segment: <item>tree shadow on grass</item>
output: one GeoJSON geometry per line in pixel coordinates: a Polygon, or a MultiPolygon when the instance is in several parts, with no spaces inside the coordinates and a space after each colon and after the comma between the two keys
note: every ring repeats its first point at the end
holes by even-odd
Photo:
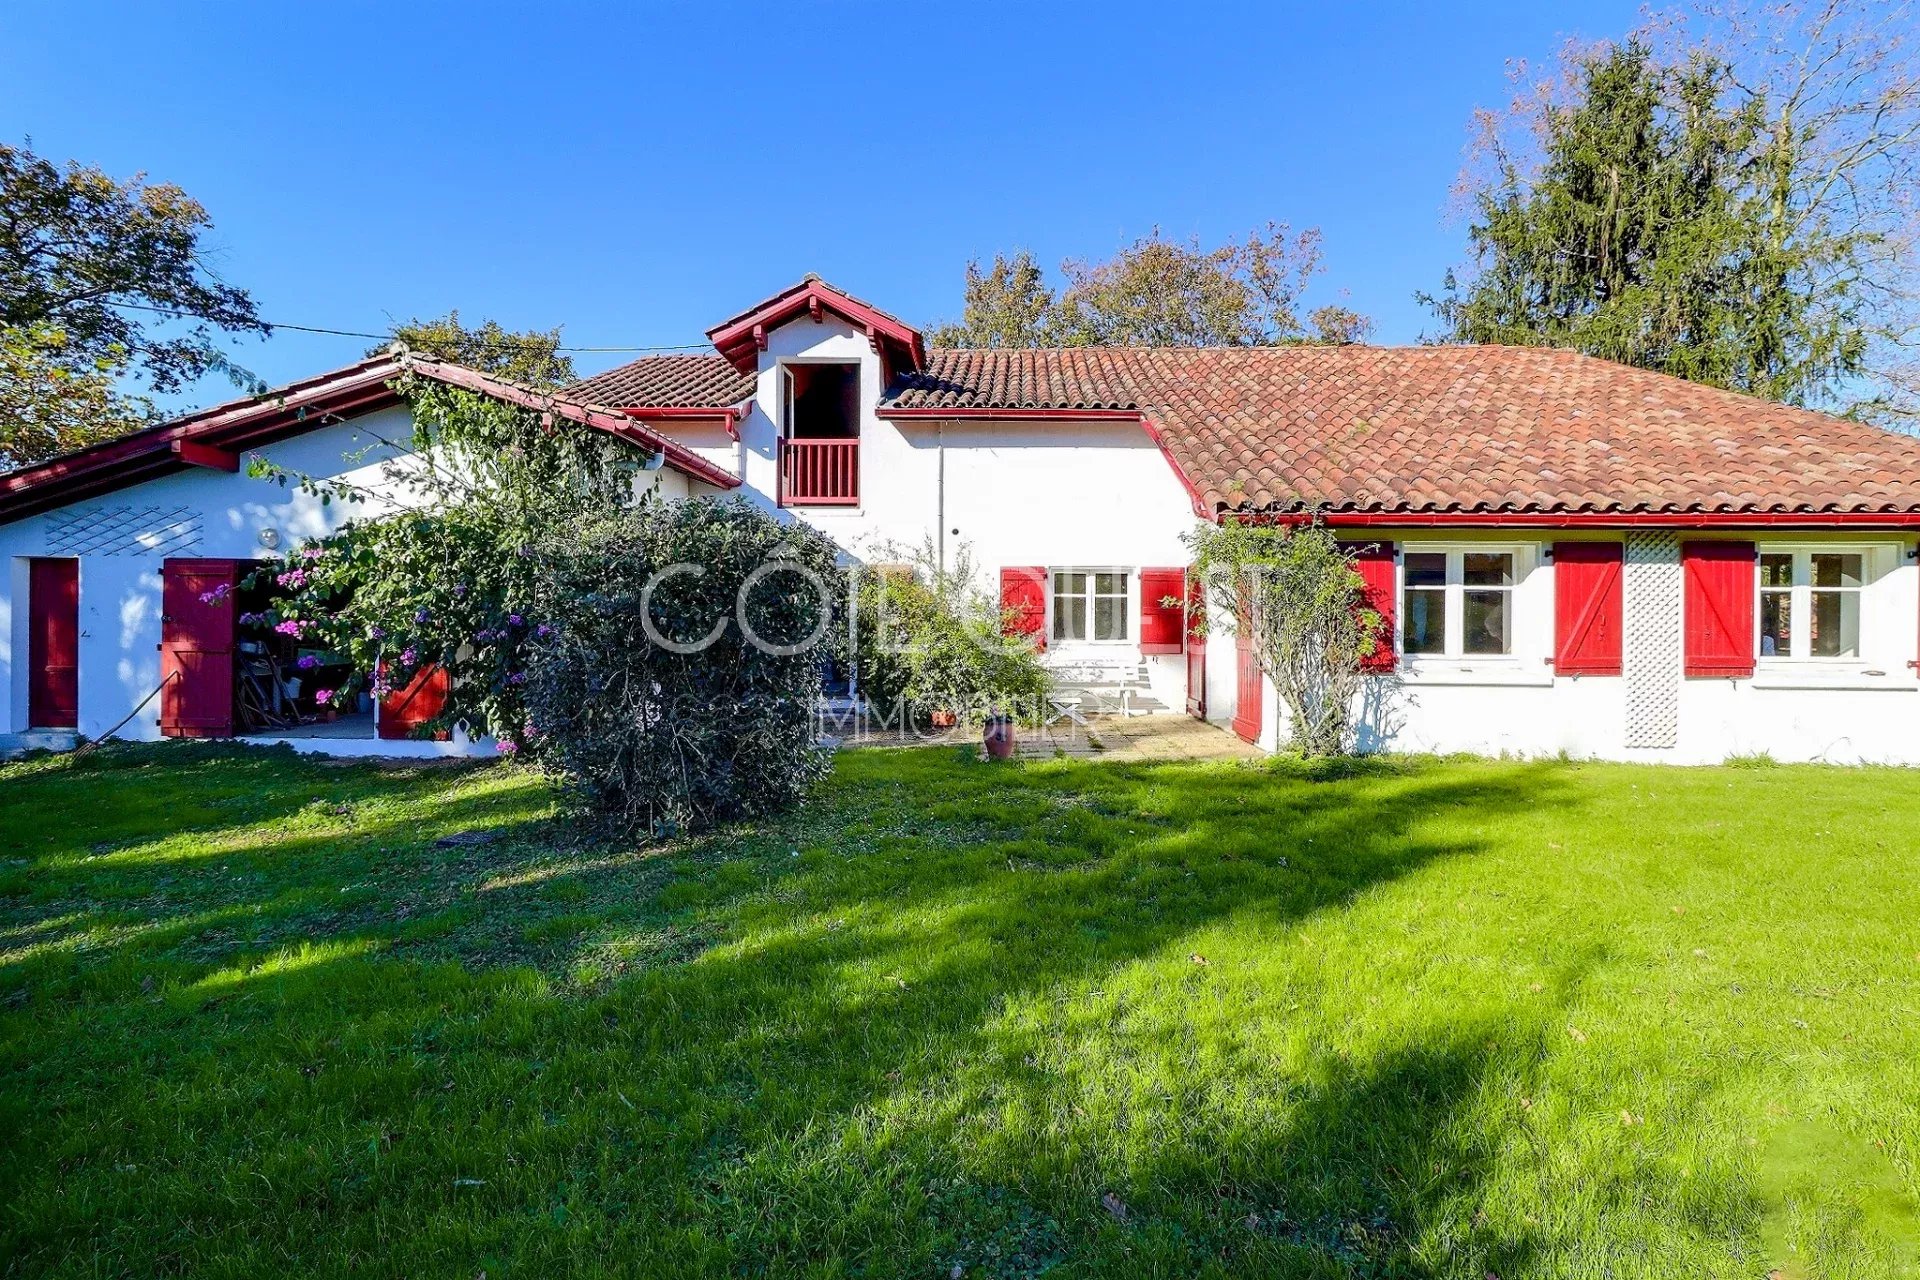
{"type": "MultiPolygon", "coordinates": [[[[468,1269],[897,1273],[941,1266],[1012,1275],[1055,1258],[1087,1272],[1185,1274],[1250,1267],[1302,1274],[1435,1274],[1477,1176],[1486,1070],[1524,1060],[1528,1029],[1420,1027],[1356,1060],[1307,1044],[1274,1057],[1202,986],[1192,947],[1283,940],[1377,888],[1480,850],[1486,822],[1567,800],[1554,766],[1494,765],[1468,775],[1392,763],[1326,768],[1057,762],[1000,769],[938,750],[848,758],[819,804],[789,820],[654,851],[543,848],[519,840],[462,851],[461,899],[409,920],[318,917],[309,897],[284,905],[269,884],[240,881],[212,911],[286,911],[310,940],[261,964],[249,951],[209,961],[192,918],[125,942],[126,965],[1,1041],[6,1127],[40,1149],[57,1177],[4,1173],[16,1253],[40,1264],[79,1248],[106,1268],[265,1264],[325,1270],[393,1238],[468,1269]],[[83,1214],[60,1191],[71,1178],[93,1193],[83,1214]],[[137,966],[165,964],[159,989],[136,977],[137,966]],[[122,1165],[179,1176],[119,1177],[122,1165]]],[[[322,881],[362,868],[328,836],[274,847],[270,858],[322,881]]],[[[1517,1227],[1475,1247],[1511,1268],[1533,1247],[1517,1227]]],[[[1231,993],[1271,1021],[1272,993],[1255,972],[1231,993]]],[[[0,969],[0,985],[32,993],[41,961],[0,969]]]]}

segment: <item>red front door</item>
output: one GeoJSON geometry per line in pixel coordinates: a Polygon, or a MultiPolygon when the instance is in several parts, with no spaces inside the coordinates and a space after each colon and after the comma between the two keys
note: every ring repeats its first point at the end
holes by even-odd
{"type": "Polygon", "coordinates": [[[1258,742],[1262,726],[1263,679],[1253,639],[1253,626],[1250,613],[1244,607],[1236,621],[1235,640],[1237,671],[1235,712],[1232,723],[1233,732],[1250,743],[1258,742]]]}
{"type": "Polygon", "coordinates": [[[160,727],[163,735],[173,737],[229,737],[235,732],[234,712],[236,615],[234,593],[247,562],[219,559],[167,559],[163,564],[161,674],[164,682],[161,695],[160,727]]]}
{"type": "Polygon", "coordinates": [[[30,562],[29,586],[28,721],[29,728],[77,728],[78,674],[78,561],[73,559],[35,559],[30,562]]]}

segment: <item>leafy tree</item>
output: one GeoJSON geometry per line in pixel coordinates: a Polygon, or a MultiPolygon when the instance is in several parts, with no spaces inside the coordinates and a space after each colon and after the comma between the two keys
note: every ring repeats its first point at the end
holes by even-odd
{"type": "Polygon", "coordinates": [[[214,370],[245,384],[251,380],[215,345],[218,332],[269,334],[247,293],[223,282],[211,269],[201,235],[212,225],[205,208],[174,184],[148,184],[141,175],[119,182],[99,169],[70,163],[63,169],[21,147],[0,145],[0,341],[10,373],[21,373],[7,391],[9,414],[19,414],[0,448],[0,466],[33,460],[138,425],[150,412],[144,400],[115,394],[111,380],[135,372],[156,392],[173,391],[214,370]]]}
{"type": "MultiPolygon", "coordinates": [[[[443,317],[427,320],[416,318],[397,328],[394,337],[413,351],[529,386],[547,388],[562,386],[577,379],[571,358],[559,350],[560,330],[511,332],[490,318],[478,327],[464,326],[456,308],[443,317]]],[[[386,349],[386,344],[368,350],[370,356],[386,349]]]]}
{"type": "Polygon", "coordinates": [[[977,259],[967,264],[963,318],[960,323],[938,326],[929,339],[935,346],[989,348],[1027,348],[1050,345],[1049,323],[1057,303],[1054,291],[1045,283],[1044,274],[1030,252],[1022,250],[1010,259],[996,253],[992,266],[983,271],[977,259]]]}
{"type": "Polygon", "coordinates": [[[114,378],[115,361],[109,356],[97,356],[91,363],[74,360],[67,351],[64,332],[47,327],[0,327],[0,473],[120,435],[145,425],[144,402],[116,392],[114,378]]]}
{"type": "Polygon", "coordinates": [[[1372,323],[1341,305],[1322,307],[1302,318],[1301,298],[1310,280],[1322,270],[1319,232],[1311,229],[1295,234],[1284,224],[1272,223],[1239,241],[1207,249],[1196,239],[1177,242],[1155,230],[1102,263],[1069,260],[1061,266],[1065,285],[1056,295],[1029,253],[996,258],[990,270],[969,263],[963,320],[934,331],[935,345],[997,347],[1121,345],[1146,346],[1265,345],[1352,341],[1365,336],[1372,323]]]}
{"type": "Polygon", "coordinates": [[[1347,553],[1324,525],[1315,522],[1297,528],[1232,521],[1198,526],[1188,537],[1195,578],[1202,584],[1205,608],[1194,622],[1204,634],[1208,615],[1237,617],[1236,626],[1251,626],[1255,656],[1287,710],[1291,748],[1308,757],[1344,754],[1355,749],[1353,714],[1364,684],[1363,663],[1383,643],[1381,614],[1365,604],[1362,581],[1347,553]]]}
{"type": "Polygon", "coordinates": [[[1569,50],[1556,76],[1530,82],[1505,114],[1480,116],[1476,163],[1464,182],[1472,213],[1470,266],[1449,274],[1438,296],[1429,296],[1446,339],[1562,346],[1775,400],[1890,418],[1913,413],[1913,204],[1907,197],[1920,173],[1920,85],[1902,52],[1903,32],[1864,10],[1833,3],[1701,9],[1598,48],[1569,50]]]}

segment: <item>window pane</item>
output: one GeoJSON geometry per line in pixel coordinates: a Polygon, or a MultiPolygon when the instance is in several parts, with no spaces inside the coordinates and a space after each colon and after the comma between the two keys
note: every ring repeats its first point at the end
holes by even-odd
{"type": "Polygon", "coordinates": [[[1404,602],[1404,651],[1408,654],[1440,654],[1444,652],[1445,625],[1445,591],[1438,588],[1416,588],[1406,591],[1404,602]]]}
{"type": "Polygon", "coordinates": [[[1096,597],[1094,609],[1095,629],[1094,640],[1123,640],[1127,638],[1127,603],[1125,598],[1096,597]]]}
{"type": "Polygon", "coordinates": [[[1862,583],[1863,555],[1856,554],[1815,553],[1812,557],[1812,585],[1816,587],[1859,587],[1862,583]]]}
{"type": "Polygon", "coordinates": [[[1511,650],[1509,609],[1510,593],[1503,590],[1468,590],[1463,593],[1463,650],[1469,654],[1507,654],[1511,650]]]}
{"type": "Polygon", "coordinates": [[[1127,573],[1099,573],[1094,575],[1096,592],[1106,594],[1116,594],[1125,595],[1127,591],[1128,577],[1127,573]]]}
{"type": "Polygon", "coordinates": [[[1086,574],[1061,571],[1054,574],[1055,594],[1083,594],[1086,589],[1086,574]]]}
{"type": "Polygon", "coordinates": [[[1859,657],[1859,593],[1850,591],[1817,591],[1812,592],[1812,616],[1810,630],[1811,654],[1816,657],[1859,657]]]}
{"type": "Polygon", "coordinates": [[[1760,598],[1761,620],[1760,657],[1786,657],[1791,655],[1791,595],[1789,591],[1763,591],[1760,598]]]}
{"type": "Polygon", "coordinates": [[[1404,558],[1405,583],[1409,587],[1442,586],[1446,579],[1446,553],[1407,553],[1404,558]]]}
{"type": "Polygon", "coordinates": [[[1053,636],[1057,640],[1083,640],[1086,636],[1086,602],[1083,596],[1063,596],[1056,599],[1053,636]]]}
{"type": "Polygon", "coordinates": [[[1773,553],[1760,556],[1760,582],[1762,587],[1788,587],[1792,586],[1793,568],[1793,558],[1792,554],[1773,553]]]}
{"type": "Polygon", "coordinates": [[[1463,582],[1469,586],[1507,586],[1513,583],[1513,556],[1509,553],[1465,553],[1463,567],[1463,582]]]}

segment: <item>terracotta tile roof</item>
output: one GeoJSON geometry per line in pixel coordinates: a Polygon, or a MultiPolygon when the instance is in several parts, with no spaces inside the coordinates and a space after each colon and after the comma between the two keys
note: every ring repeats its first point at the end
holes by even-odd
{"type": "Polygon", "coordinates": [[[752,397],[756,383],[753,374],[741,374],[723,357],[716,354],[647,356],[577,382],[564,389],[569,397],[611,407],[727,407],[752,397]]]}
{"type": "Polygon", "coordinates": [[[1271,510],[1311,504],[1346,512],[1524,512],[1879,513],[1920,511],[1920,439],[1563,351],[1495,346],[1349,347],[1240,348],[1097,348],[1054,350],[934,350],[924,371],[895,379],[883,410],[1086,408],[1142,410],[1208,509],[1271,510]]]}

